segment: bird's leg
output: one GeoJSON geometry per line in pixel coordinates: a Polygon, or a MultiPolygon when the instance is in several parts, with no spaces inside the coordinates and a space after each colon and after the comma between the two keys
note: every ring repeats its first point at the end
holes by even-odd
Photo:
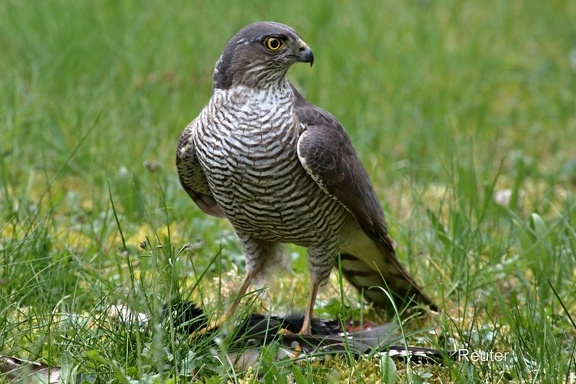
{"type": "Polygon", "coordinates": [[[225,321],[233,317],[236,310],[247,290],[250,284],[253,277],[252,273],[248,271],[242,284],[240,288],[237,293],[236,299],[234,301],[223,316],[218,320],[223,319],[225,321]]]}
{"type": "Polygon", "coordinates": [[[337,242],[322,242],[322,243],[310,246],[308,249],[308,264],[311,283],[307,306],[302,327],[298,334],[303,335],[311,334],[311,327],[314,308],[318,292],[320,287],[326,284],[329,278],[331,270],[334,264],[339,246],[337,242]]]}
{"type": "Polygon", "coordinates": [[[312,279],[311,288],[308,299],[307,307],[304,318],[302,327],[298,334],[301,335],[306,335],[311,333],[311,321],[313,314],[314,307],[319,287],[320,283],[319,279],[312,279]]]}
{"type": "Polygon", "coordinates": [[[248,288],[250,284],[254,274],[248,271],[234,301],[230,306],[226,312],[212,324],[207,327],[200,330],[200,333],[206,333],[211,332],[215,330],[221,326],[233,317],[236,310],[248,288]]]}

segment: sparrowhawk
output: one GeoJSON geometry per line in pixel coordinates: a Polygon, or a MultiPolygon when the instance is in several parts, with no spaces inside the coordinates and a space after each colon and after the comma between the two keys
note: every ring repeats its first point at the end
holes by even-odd
{"type": "Polygon", "coordinates": [[[274,22],[258,22],[241,29],[228,43],[215,66],[211,99],[199,115],[183,131],[178,144],[176,162],[180,183],[200,209],[210,215],[228,219],[237,233],[246,256],[246,275],[237,297],[223,318],[231,317],[251,282],[266,277],[273,268],[283,263],[282,243],[291,243],[308,248],[308,262],[311,284],[305,317],[300,333],[309,333],[312,314],[318,290],[327,282],[340,254],[342,274],[351,284],[363,292],[365,298],[376,306],[390,308],[391,302],[383,289],[389,290],[398,305],[417,302],[438,309],[404,269],[396,257],[393,242],[389,237],[383,212],[373,187],[345,129],[333,115],[307,101],[284,76],[292,64],[299,62],[313,64],[313,52],[291,27],[274,22]]]}

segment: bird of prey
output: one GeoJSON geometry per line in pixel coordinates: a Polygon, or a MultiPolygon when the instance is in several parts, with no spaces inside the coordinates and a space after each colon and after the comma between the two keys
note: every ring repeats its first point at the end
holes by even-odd
{"type": "Polygon", "coordinates": [[[282,244],[291,243],[306,247],[311,284],[301,334],[309,334],[315,301],[319,289],[326,284],[339,255],[342,274],[354,286],[363,292],[364,298],[380,307],[391,308],[391,301],[384,289],[390,292],[397,305],[421,303],[437,311],[436,306],[403,268],[396,256],[393,242],[389,237],[383,212],[373,187],[345,129],[333,115],[307,101],[286,78],[287,71],[295,63],[314,63],[313,52],[292,27],[274,22],[256,22],[240,30],[229,42],[215,65],[211,98],[201,112],[185,129],[179,139],[176,162],[180,182],[184,189],[203,212],[216,217],[227,218],[233,226],[242,244],[246,259],[246,275],[236,298],[219,322],[231,317],[250,284],[268,276],[273,268],[285,263],[282,244]]]}

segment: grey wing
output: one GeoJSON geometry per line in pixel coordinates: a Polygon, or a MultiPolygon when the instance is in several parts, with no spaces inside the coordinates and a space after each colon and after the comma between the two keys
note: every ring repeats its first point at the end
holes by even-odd
{"type": "Polygon", "coordinates": [[[179,140],[176,157],[176,166],[180,182],[183,188],[202,211],[210,215],[221,218],[225,218],[226,216],[222,209],[218,205],[212,194],[205,174],[201,167],[196,155],[194,141],[194,136],[196,132],[196,124],[198,124],[198,119],[194,119],[185,129],[181,135],[179,140]]]}
{"type": "MultiPolygon", "coordinates": [[[[366,171],[352,145],[350,138],[341,124],[329,113],[305,100],[295,89],[296,98],[296,115],[304,127],[298,142],[297,148],[299,160],[307,172],[325,192],[340,202],[355,218],[366,237],[366,241],[373,241],[376,246],[376,251],[357,254],[349,254],[345,250],[341,256],[343,276],[353,285],[360,290],[365,290],[364,297],[378,306],[390,308],[388,296],[378,289],[369,289],[375,286],[387,286],[398,304],[417,302],[428,305],[434,310],[438,308],[403,268],[396,256],[393,241],[389,238],[382,208],[366,171]]],[[[358,238],[353,241],[364,241],[358,238]]],[[[348,241],[352,239],[342,239],[348,241]]]]}
{"type": "Polygon", "coordinates": [[[382,242],[393,250],[393,243],[388,237],[384,215],[377,197],[368,175],[357,154],[346,131],[336,118],[328,112],[308,102],[294,89],[296,96],[296,115],[305,128],[299,139],[297,151],[300,161],[305,169],[324,191],[342,203],[354,216],[363,230],[371,238],[382,242]]]}

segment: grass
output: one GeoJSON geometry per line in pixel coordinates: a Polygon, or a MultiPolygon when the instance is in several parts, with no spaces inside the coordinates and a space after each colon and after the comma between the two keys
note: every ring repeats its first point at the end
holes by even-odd
{"type": "MultiPolygon", "coordinates": [[[[220,301],[241,278],[244,264],[230,224],[202,215],[178,185],[174,163],[175,145],[180,132],[209,99],[212,68],[226,42],[238,29],[255,20],[270,19],[293,25],[316,53],[315,67],[295,66],[289,76],[310,100],[335,114],[349,131],[386,210],[392,236],[398,242],[401,260],[446,311],[405,324],[411,345],[510,353],[506,362],[447,362],[444,368],[398,364],[398,382],[573,382],[576,298],[576,153],[573,142],[576,132],[576,5],[573,1],[409,1],[405,2],[349,1],[286,2],[252,1],[239,3],[103,1],[97,2],[61,0],[33,3],[9,0],[0,3],[0,298],[0,353],[79,369],[89,381],[95,374],[103,381],[168,382],[194,380],[193,370],[206,382],[289,381],[374,382],[382,372],[379,358],[332,360],[322,365],[274,363],[273,345],[250,372],[238,372],[220,350],[203,343],[190,347],[162,321],[162,304],[175,295],[200,302],[215,316],[224,304],[220,301]],[[119,302],[152,316],[149,330],[118,322],[108,310],[119,302]],[[507,196],[505,204],[498,204],[494,196],[507,196]]],[[[267,306],[280,313],[304,308],[307,289],[306,259],[302,250],[292,247],[295,271],[272,283],[267,306]]],[[[316,308],[319,316],[380,318],[376,311],[362,309],[355,294],[335,277],[316,308]]],[[[245,301],[261,312],[258,299],[252,296],[245,301]]]]}

